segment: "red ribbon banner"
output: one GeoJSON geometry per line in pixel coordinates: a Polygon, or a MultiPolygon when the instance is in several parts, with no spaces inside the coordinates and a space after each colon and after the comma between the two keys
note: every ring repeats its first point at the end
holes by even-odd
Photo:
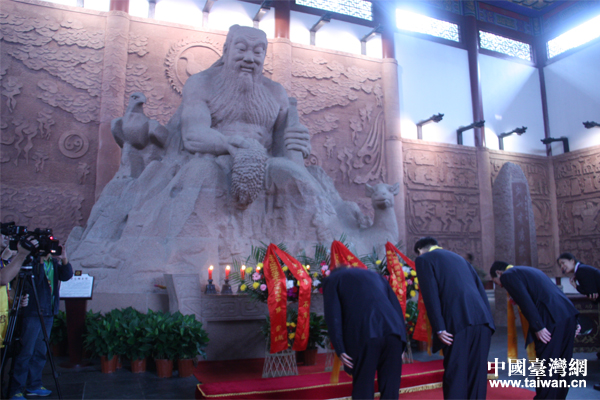
{"type": "Polygon", "coordinates": [[[385,246],[386,250],[387,266],[390,278],[389,282],[400,303],[404,315],[406,312],[406,303],[407,299],[406,292],[406,284],[404,272],[396,254],[398,251],[396,247],[388,241],[385,246]]]}
{"type": "Polygon", "coordinates": [[[348,250],[344,244],[339,241],[333,241],[331,248],[330,267],[330,271],[341,265],[346,265],[350,267],[356,267],[360,268],[367,269],[367,268],[362,261],[348,250]]]}
{"type": "Polygon", "coordinates": [[[309,275],[300,262],[293,257],[276,246],[274,245],[274,251],[281,260],[289,269],[292,274],[297,280],[299,284],[298,313],[298,318],[296,324],[296,330],[292,349],[296,351],[302,351],[306,349],[308,343],[310,322],[310,310],[311,296],[312,280],[309,275]]]}
{"type": "MultiPolygon", "coordinates": [[[[418,315],[416,325],[413,334],[413,339],[430,343],[431,337],[428,333],[428,328],[429,322],[427,317],[426,310],[423,300],[423,296],[419,293],[418,304],[418,315]]],[[[416,271],[415,262],[401,252],[392,244],[389,241],[386,245],[386,255],[388,255],[388,269],[390,265],[388,251],[392,251],[402,258],[407,265],[412,269],[416,271]]],[[[403,304],[400,300],[404,312],[406,305],[406,299],[403,304]]],[[[404,291],[405,296],[406,292],[405,280],[403,285],[404,291]]],[[[402,271],[402,276],[404,280],[404,275],[402,271]]]]}
{"type": "Polygon", "coordinates": [[[270,244],[265,255],[263,271],[268,289],[268,297],[267,302],[269,313],[271,326],[270,336],[271,340],[270,353],[276,353],[288,349],[288,336],[286,323],[287,321],[287,299],[286,280],[285,275],[280,265],[276,255],[276,250],[279,250],[276,245],[270,244]]]}

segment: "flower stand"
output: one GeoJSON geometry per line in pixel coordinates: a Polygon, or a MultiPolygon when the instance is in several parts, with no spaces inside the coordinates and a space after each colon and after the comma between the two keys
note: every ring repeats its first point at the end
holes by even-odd
{"type": "Polygon", "coordinates": [[[298,375],[295,351],[289,349],[273,354],[269,353],[269,341],[267,341],[267,348],[265,352],[265,360],[263,368],[262,378],[281,377],[285,376],[298,375]]]}

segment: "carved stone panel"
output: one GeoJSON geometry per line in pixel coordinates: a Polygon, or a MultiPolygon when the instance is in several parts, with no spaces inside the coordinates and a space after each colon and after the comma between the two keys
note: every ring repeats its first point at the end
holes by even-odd
{"type": "Polygon", "coordinates": [[[27,1],[3,1],[0,17],[0,86],[2,103],[0,121],[0,161],[2,169],[2,204],[0,215],[2,221],[12,221],[32,228],[52,228],[56,237],[64,243],[72,227],[84,223],[93,205],[102,70],[104,55],[106,16],[99,12],[89,11],[83,13],[45,2],[27,1]]]}
{"type": "MultiPolygon", "coordinates": [[[[470,260],[476,268],[486,270],[487,267],[483,265],[479,195],[475,149],[460,146],[426,143],[405,139],[403,144],[404,154],[404,169],[406,196],[407,239],[406,248],[410,249],[419,238],[425,236],[434,236],[444,248],[451,250],[470,260]]],[[[410,250],[410,257],[416,257],[410,250]]]]}
{"type": "Polygon", "coordinates": [[[586,149],[567,153],[553,157],[558,205],[558,217],[561,251],[571,252],[583,262],[600,268],[600,145],[586,149]]]}

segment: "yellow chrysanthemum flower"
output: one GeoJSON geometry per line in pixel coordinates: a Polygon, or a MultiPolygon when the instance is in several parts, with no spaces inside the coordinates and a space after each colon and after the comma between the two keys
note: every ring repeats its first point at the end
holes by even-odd
{"type": "Polygon", "coordinates": [[[380,260],[376,260],[375,264],[378,265],[379,265],[383,262],[380,260]]]}
{"type": "Polygon", "coordinates": [[[253,284],[253,288],[256,289],[261,285],[257,282],[254,282],[253,284]]]}
{"type": "Polygon", "coordinates": [[[411,298],[415,296],[416,294],[417,293],[413,290],[410,291],[410,296],[411,298]]]}
{"type": "Polygon", "coordinates": [[[405,319],[406,317],[408,319],[410,316],[407,312],[405,315],[405,319]]]}
{"type": "Polygon", "coordinates": [[[253,270],[252,267],[247,267],[245,271],[247,275],[248,274],[251,274],[253,270]]]}
{"type": "Polygon", "coordinates": [[[291,333],[288,335],[289,339],[294,339],[295,335],[295,333],[291,333]]]}
{"type": "Polygon", "coordinates": [[[419,285],[417,284],[415,284],[415,289],[418,290],[419,289],[419,285]]]}
{"type": "Polygon", "coordinates": [[[287,266],[283,266],[282,269],[284,271],[288,271],[288,267],[287,266]]]}
{"type": "Polygon", "coordinates": [[[417,284],[418,284],[418,279],[416,276],[414,279],[414,283],[417,284]]]}
{"type": "Polygon", "coordinates": [[[416,272],[413,270],[411,270],[410,273],[411,276],[416,276],[416,272]]]}
{"type": "Polygon", "coordinates": [[[408,272],[405,271],[404,274],[405,277],[408,277],[409,276],[408,272]]]}
{"type": "Polygon", "coordinates": [[[286,322],[286,326],[288,327],[292,324],[290,322],[286,322]]]}
{"type": "Polygon", "coordinates": [[[247,287],[245,284],[242,284],[240,287],[240,291],[246,291],[247,287]]]}
{"type": "Polygon", "coordinates": [[[292,327],[296,327],[296,323],[292,322],[291,325],[292,327]]]}
{"type": "Polygon", "coordinates": [[[257,264],[257,268],[258,267],[262,269],[263,268],[263,264],[264,263],[260,262],[257,264]]]}

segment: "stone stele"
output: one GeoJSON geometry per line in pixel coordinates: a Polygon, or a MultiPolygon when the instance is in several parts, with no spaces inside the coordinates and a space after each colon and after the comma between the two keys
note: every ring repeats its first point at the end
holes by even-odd
{"type": "Polygon", "coordinates": [[[374,225],[360,210],[356,203],[343,200],[337,191],[332,180],[320,166],[305,166],[304,160],[310,153],[310,137],[307,128],[299,122],[295,99],[289,98],[281,85],[263,76],[262,71],[267,45],[265,32],[253,28],[232,26],[227,36],[222,57],[209,68],[190,77],[184,86],[181,105],[165,127],[146,117],[143,112],[144,94],[134,93],[124,116],[113,121],[112,132],[117,142],[122,148],[121,167],[102,192],[94,206],[86,226],[73,229],[67,243],[70,258],[76,268],[96,277],[95,293],[111,294],[123,300],[125,294],[161,293],[154,285],[162,282],[164,274],[200,274],[203,283],[209,265],[215,265],[214,279],[218,288],[223,282],[225,265],[236,259],[244,262],[254,244],[285,243],[291,255],[304,248],[309,253],[317,242],[328,245],[345,233],[359,255],[398,238],[398,229],[392,203],[400,187],[382,183],[365,189],[376,210],[374,225]]]}

